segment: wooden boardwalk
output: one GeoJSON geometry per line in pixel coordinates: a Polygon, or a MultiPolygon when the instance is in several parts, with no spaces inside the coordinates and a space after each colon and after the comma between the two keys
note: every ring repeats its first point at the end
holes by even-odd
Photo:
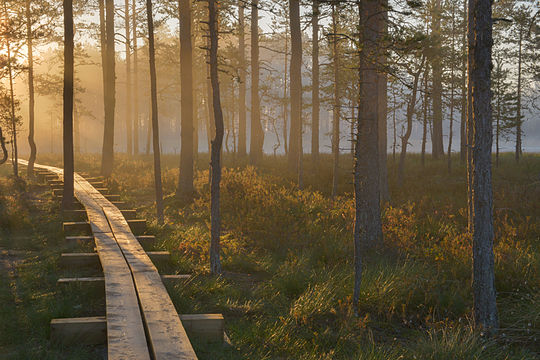
{"type": "MultiPolygon", "coordinates": [[[[97,331],[106,321],[106,331],[108,359],[197,359],[180,317],[176,311],[156,267],[133,233],[128,222],[120,210],[88,181],[80,175],[75,174],[75,196],[85,209],[92,235],[103,271],[103,278],[92,278],[104,281],[106,301],[106,318],[56,319],[51,322],[52,337],[55,331],[64,331],[64,327],[70,331],[79,327],[81,337],[88,336],[87,331],[97,331]]],[[[35,165],[37,171],[46,172],[55,175],[49,179],[59,186],[63,177],[63,169],[41,165],[35,165]]],[[[199,316],[209,324],[213,320],[212,326],[223,332],[223,316],[216,314],[211,316],[205,315],[199,316]]],[[[191,328],[193,319],[186,316],[184,321],[190,321],[187,326],[191,328]]],[[[21,160],[21,165],[27,165],[26,161],[21,160]]]]}

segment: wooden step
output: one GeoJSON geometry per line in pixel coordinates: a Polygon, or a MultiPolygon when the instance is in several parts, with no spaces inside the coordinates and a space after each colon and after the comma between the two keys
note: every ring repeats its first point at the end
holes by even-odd
{"type": "MultiPolygon", "coordinates": [[[[62,253],[61,256],[61,264],[66,267],[96,267],[100,266],[100,261],[99,257],[97,253],[62,253]]],[[[154,263],[166,261],[170,259],[170,252],[166,251],[148,251],[147,254],[152,260],[154,263]]],[[[174,278],[167,278],[167,280],[171,280],[174,278]]],[[[169,276],[168,274],[163,276],[169,276]]]]}
{"type": "Polygon", "coordinates": [[[146,220],[140,219],[134,219],[130,220],[127,220],[129,226],[134,235],[141,235],[145,233],[147,229],[147,227],[146,220]]]}
{"type": "MultiPolygon", "coordinates": [[[[79,284],[79,285],[83,284],[88,285],[103,285],[105,277],[75,277],[71,278],[61,278],[57,280],[57,286],[66,285],[74,285],[79,284]]],[[[188,274],[180,274],[178,275],[160,275],[162,281],[171,281],[186,280],[192,277],[188,274]]]]}
{"type": "Polygon", "coordinates": [[[127,203],[122,201],[111,201],[111,203],[119,209],[121,210],[125,209],[129,209],[129,207],[127,203]]]}
{"type": "MultiPolygon", "coordinates": [[[[93,236],[66,236],[65,238],[68,243],[79,243],[84,244],[95,240],[93,236]]],[[[150,247],[154,245],[155,243],[155,236],[153,235],[142,235],[136,237],[140,244],[144,247],[150,247]]]]}
{"type": "MultiPolygon", "coordinates": [[[[67,344],[96,345],[102,345],[107,343],[107,323],[105,315],[96,317],[68,318],[52,319],[50,324],[51,334],[51,341],[55,343],[60,342],[67,344]]],[[[220,314],[186,314],[180,316],[181,322],[190,335],[206,341],[215,342],[224,342],[224,317],[220,314]]]]}
{"type": "MultiPolygon", "coordinates": [[[[63,222],[63,230],[65,234],[70,236],[80,234],[90,235],[92,232],[92,230],[89,222],[85,221],[74,221],[70,222],[63,222]]],[[[130,228],[135,235],[139,235],[143,234],[146,230],[146,220],[137,219],[133,220],[126,220],[130,228]]]]}
{"type": "Polygon", "coordinates": [[[104,195],[106,199],[112,202],[115,201],[120,201],[120,195],[114,194],[108,194],[104,195]]]}
{"type": "MultiPolygon", "coordinates": [[[[87,215],[86,210],[82,209],[76,209],[74,210],[63,210],[63,217],[64,219],[68,219],[71,221],[84,221],[87,219],[87,215]]],[[[125,220],[134,220],[136,217],[136,210],[121,210],[122,215],[124,215],[125,220]]]]}

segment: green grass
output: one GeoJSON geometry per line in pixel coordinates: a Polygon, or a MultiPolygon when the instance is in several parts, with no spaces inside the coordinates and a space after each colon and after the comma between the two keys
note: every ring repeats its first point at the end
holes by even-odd
{"type": "MultiPolygon", "coordinates": [[[[154,215],[152,161],[147,155],[132,159],[119,155],[109,187],[129,201],[151,223],[151,232],[158,236],[157,248],[171,250],[172,262],[162,267],[162,271],[194,274],[188,282],[169,286],[171,297],[180,313],[224,313],[228,333],[235,347],[230,349],[193,342],[201,359],[532,359],[540,358],[540,206],[540,155],[526,155],[520,164],[515,164],[510,156],[503,156],[499,168],[494,169],[496,280],[501,329],[495,338],[488,339],[471,330],[471,240],[466,231],[466,196],[465,169],[456,157],[453,171],[449,175],[445,163],[429,161],[422,167],[419,156],[408,157],[404,186],[397,185],[395,164],[389,159],[391,201],[383,210],[384,245],[378,248],[366,251],[360,305],[361,316],[355,317],[352,310],[353,259],[352,232],[354,206],[351,190],[350,156],[341,158],[340,194],[333,202],[330,198],[331,170],[330,156],[323,156],[317,174],[308,158],[305,163],[306,189],[299,191],[294,184],[295,175],[287,173],[285,157],[267,157],[258,169],[246,166],[245,160],[226,156],[222,185],[222,258],[225,274],[218,278],[209,275],[209,196],[207,158],[203,153],[198,160],[195,201],[186,205],[174,199],[178,157],[163,156],[163,175],[166,200],[166,224],[158,227],[154,215]]],[[[51,278],[49,283],[26,278],[24,288],[28,297],[45,298],[38,307],[28,299],[15,305],[19,313],[39,314],[33,338],[45,354],[81,351],[92,357],[90,349],[60,349],[47,344],[47,321],[54,316],[77,313],[71,306],[79,301],[74,294],[66,294],[61,307],[53,283],[59,273],[55,260],[61,248],[56,206],[49,199],[36,211],[33,204],[3,196],[0,200],[0,221],[8,222],[17,236],[30,228],[49,229],[48,242],[37,236],[23,236],[19,248],[33,251],[27,262],[27,273],[51,278]],[[20,203],[20,208],[3,204],[20,203]]],[[[99,157],[88,155],[77,159],[77,170],[98,174],[99,157]]],[[[10,339],[0,336],[2,346],[27,351],[16,344],[25,327],[10,339]]],[[[12,189],[18,186],[21,198],[30,185],[15,185],[3,176],[0,185],[12,189]]],[[[42,156],[41,163],[60,165],[59,157],[42,156]]],[[[6,236],[1,235],[0,246],[18,246],[6,236]]],[[[84,316],[94,303],[86,301],[84,316]]],[[[47,196],[34,189],[35,196],[47,196]]]]}

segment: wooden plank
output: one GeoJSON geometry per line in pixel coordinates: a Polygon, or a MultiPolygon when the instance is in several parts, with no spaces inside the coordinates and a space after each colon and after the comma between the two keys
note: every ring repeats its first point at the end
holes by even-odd
{"type": "Polygon", "coordinates": [[[96,246],[103,269],[105,280],[106,310],[107,318],[108,348],[108,359],[141,359],[145,360],[150,358],[136,292],[131,274],[124,258],[118,246],[111,233],[99,233],[95,235],[96,246]]]}
{"type": "MultiPolygon", "coordinates": [[[[99,266],[100,264],[99,258],[97,253],[62,253],[61,256],[61,262],[63,266],[70,267],[90,267],[99,266]]],[[[148,251],[147,254],[153,262],[162,262],[168,260],[170,257],[170,252],[166,251],[148,251]]],[[[174,275],[166,275],[169,276],[176,276],[174,275]]]]}
{"type": "Polygon", "coordinates": [[[96,345],[105,344],[107,337],[107,323],[105,317],[87,317],[85,318],[74,318],[52,319],[50,325],[50,331],[51,341],[56,342],[60,342],[66,344],[91,345],[96,345]]]}
{"type": "Polygon", "coordinates": [[[85,234],[90,234],[92,231],[92,229],[89,222],[64,222],[63,225],[63,230],[66,235],[85,234]]]}
{"type": "Polygon", "coordinates": [[[196,359],[196,355],[191,344],[174,306],[157,272],[151,271],[133,273],[135,283],[139,297],[141,307],[147,330],[149,342],[154,359],[158,360],[163,359],[196,359]]]}
{"type": "MultiPolygon", "coordinates": [[[[67,344],[100,345],[107,343],[107,320],[105,316],[97,316],[94,317],[52,319],[50,325],[51,331],[51,340],[54,342],[60,342],[67,344]]],[[[182,324],[189,334],[203,340],[214,342],[223,342],[225,337],[224,328],[224,317],[220,314],[187,314],[179,316],[182,324]]]]}
{"type": "Polygon", "coordinates": [[[110,201],[120,201],[120,195],[114,194],[108,194],[104,196],[110,201]]]}

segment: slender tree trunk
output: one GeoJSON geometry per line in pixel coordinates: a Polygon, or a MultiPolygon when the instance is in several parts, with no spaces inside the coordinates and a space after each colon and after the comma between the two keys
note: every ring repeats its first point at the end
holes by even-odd
{"type": "Polygon", "coordinates": [[[407,111],[406,115],[407,121],[407,126],[405,134],[401,138],[402,141],[400,158],[398,170],[398,185],[403,186],[404,179],[405,161],[408,143],[412,132],[412,123],[415,110],[417,95],[419,78],[423,68],[425,58],[422,58],[422,61],[417,71],[414,75],[413,85],[411,93],[411,98],[407,106],[407,111]]]}
{"type": "Polygon", "coordinates": [[[211,274],[221,274],[222,271],[220,257],[220,237],[221,227],[220,204],[221,159],[221,153],[224,131],[223,117],[220,98],[220,91],[219,87],[217,58],[218,46],[217,12],[215,0],[208,0],[209,18],[210,54],[210,63],[212,90],[212,99],[213,103],[216,132],[215,138],[212,142],[211,161],[211,171],[212,175],[211,184],[211,235],[210,258],[211,274]]]}
{"type": "Polygon", "coordinates": [[[64,12],[64,73],[63,96],[63,152],[64,170],[63,179],[64,181],[62,207],[64,209],[72,209],[74,201],[74,159],[73,136],[73,102],[74,80],[74,36],[73,15],[72,0],[64,0],[63,4],[64,12]]]}
{"type": "Polygon", "coordinates": [[[125,39],[126,61],[126,123],[127,145],[127,154],[131,156],[133,153],[133,123],[131,110],[132,106],[131,87],[131,42],[129,8],[130,10],[130,0],[125,0],[125,30],[126,34],[125,39]]]}
{"type": "Polygon", "coordinates": [[[497,99],[496,100],[496,138],[496,167],[500,166],[499,165],[499,141],[500,131],[501,109],[501,96],[502,98],[501,89],[502,63],[503,62],[497,62],[496,66],[496,70],[498,75],[496,78],[497,99]]]}
{"type": "Polygon", "coordinates": [[[467,116],[467,51],[467,1],[469,0],[464,0],[463,3],[464,7],[463,11],[464,15],[463,22],[462,37],[461,41],[462,45],[462,63],[461,102],[461,111],[460,134],[460,159],[461,163],[465,162],[467,158],[467,134],[466,130],[467,116]]]}
{"type": "Polygon", "coordinates": [[[355,195],[354,258],[355,278],[354,283],[353,304],[357,315],[362,271],[362,246],[373,246],[382,242],[382,228],[380,214],[379,169],[378,118],[378,77],[375,65],[378,61],[379,29],[377,22],[382,20],[380,14],[382,0],[366,0],[359,3],[361,24],[360,25],[362,41],[360,72],[360,107],[357,129],[358,133],[356,141],[354,181],[355,195]]]}
{"type": "Polygon", "coordinates": [[[522,75],[522,48],[523,28],[521,25],[519,31],[518,56],[518,65],[517,94],[516,109],[517,107],[516,120],[516,131],[515,158],[516,162],[519,162],[522,149],[522,133],[521,126],[522,122],[521,109],[522,75]]]}
{"type": "Polygon", "coordinates": [[[302,129],[301,119],[302,111],[302,81],[301,76],[302,54],[302,44],[300,22],[300,4],[299,0],[289,0],[289,13],[291,37],[290,90],[291,98],[291,120],[289,144],[288,166],[291,171],[300,174],[299,160],[302,155],[301,143],[302,129]]]}
{"type": "Polygon", "coordinates": [[[239,21],[238,25],[239,29],[239,78],[239,125],[238,148],[239,157],[245,157],[247,153],[247,138],[246,93],[247,73],[246,69],[245,46],[245,6],[243,0],[238,0],[239,21]]]}
{"type": "MultiPolygon", "coordinates": [[[[433,90],[432,94],[433,104],[433,125],[432,148],[432,154],[434,159],[439,159],[444,155],[443,142],[442,119],[442,68],[440,51],[436,50],[434,54],[432,63],[433,79],[433,90]]],[[[434,7],[432,23],[432,35],[435,39],[436,43],[436,49],[440,49],[441,33],[441,0],[434,0],[434,7]]]]}
{"type": "MultiPolygon", "coordinates": [[[[11,119],[12,135],[12,146],[13,166],[14,176],[17,177],[19,176],[18,171],[18,157],[17,134],[17,121],[15,111],[15,99],[14,95],[13,74],[11,52],[11,44],[9,38],[7,38],[6,41],[7,59],[8,73],[10,89],[10,108],[11,112],[10,115],[11,119]]],[[[4,8],[7,16],[7,8],[5,3],[4,8]]]]}
{"type": "Polygon", "coordinates": [[[471,73],[473,62],[473,54],[471,50],[474,45],[474,7],[476,0],[468,0],[467,25],[468,30],[467,39],[468,48],[467,53],[467,67],[468,71],[467,75],[467,121],[466,125],[467,147],[467,195],[468,227],[469,234],[473,232],[473,216],[474,206],[472,194],[473,194],[473,148],[472,150],[474,133],[473,124],[473,115],[472,111],[473,107],[471,73]]]}
{"type": "Polygon", "coordinates": [[[450,82],[451,80],[450,110],[449,137],[448,142],[447,159],[448,173],[451,174],[452,158],[452,151],[453,129],[454,105],[454,97],[455,81],[454,74],[455,62],[454,58],[455,44],[455,9],[453,4],[452,7],[452,26],[451,53],[450,64],[451,68],[450,73],[451,71],[450,82]]]}
{"type": "Polygon", "coordinates": [[[472,87],[472,120],[474,127],[473,160],[473,191],[472,196],[474,204],[473,237],[473,286],[474,320],[476,327],[490,333],[495,332],[498,326],[498,321],[494,272],[494,264],[493,241],[494,236],[491,156],[492,142],[492,113],[490,80],[491,72],[492,26],[492,6],[490,0],[471,0],[472,6],[469,17],[474,19],[472,23],[473,27],[469,29],[471,45],[469,49],[471,60],[469,71],[470,86],[472,87]]]}
{"type": "Polygon", "coordinates": [[[283,98],[283,132],[284,146],[285,154],[288,154],[288,126],[287,126],[289,114],[288,113],[288,99],[287,95],[288,85],[288,32],[286,28],[285,33],[285,52],[284,71],[284,75],[283,98]]]}
{"type": "Polygon", "coordinates": [[[30,150],[30,154],[28,162],[27,173],[29,178],[33,178],[34,174],[33,170],[37,152],[34,136],[35,130],[35,103],[34,80],[33,57],[33,44],[32,23],[30,7],[30,0],[26,0],[26,18],[28,58],[28,76],[29,98],[29,128],[28,139],[30,150]]]}
{"type": "MultiPolygon", "coordinates": [[[[396,110],[397,105],[396,94],[397,93],[393,92],[393,147],[392,145],[393,151],[393,161],[395,166],[396,156],[397,134],[396,125],[396,110]]],[[[423,151],[425,154],[425,143],[424,145],[423,151]]],[[[425,133],[425,128],[424,130],[424,135],[425,133]]]]}
{"type": "Polygon", "coordinates": [[[312,11],[313,11],[312,20],[312,32],[313,30],[312,39],[313,43],[312,60],[312,138],[311,147],[312,161],[315,167],[318,167],[319,157],[319,141],[320,137],[319,133],[320,121],[320,81],[319,58],[319,0],[313,0],[312,11]]]}
{"type": "MultiPolygon", "coordinates": [[[[387,92],[387,76],[386,71],[387,59],[387,55],[386,51],[381,51],[379,69],[379,96],[379,108],[378,112],[379,118],[379,149],[380,171],[380,184],[381,200],[385,203],[389,201],[390,197],[388,181],[387,154],[387,113],[388,109],[387,92]]],[[[386,39],[388,32],[388,0],[383,0],[382,9],[382,13],[383,17],[380,23],[380,31],[383,38],[386,39]]],[[[384,48],[388,45],[383,42],[382,47],[384,48]]]]}
{"type": "Polygon", "coordinates": [[[159,134],[158,113],[157,90],[155,55],[154,30],[152,6],[152,0],[147,0],[146,3],[147,14],[148,32],[149,40],[148,44],[149,48],[149,61],[150,71],[151,93],[152,130],[153,138],[154,167],[157,219],[159,224],[163,224],[164,218],[163,198],[161,172],[160,149],[159,134]]]}
{"type": "Polygon", "coordinates": [[[132,20],[133,42],[133,73],[134,77],[133,86],[133,111],[134,109],[133,118],[133,152],[136,156],[139,152],[139,130],[140,126],[139,111],[138,103],[139,99],[138,88],[138,53],[137,38],[138,40],[137,31],[137,15],[136,0],[132,0],[132,20]]]}
{"type": "Polygon", "coordinates": [[[337,5],[335,1],[332,4],[332,29],[333,33],[332,50],[333,72],[334,79],[333,120],[332,143],[333,167],[333,173],[332,190],[331,195],[333,200],[337,194],[339,178],[339,165],[340,143],[340,129],[341,107],[341,94],[339,74],[340,68],[339,70],[340,65],[339,61],[340,57],[338,38],[338,22],[337,5]]]}
{"type": "Polygon", "coordinates": [[[427,64],[425,70],[423,78],[424,84],[423,110],[423,129],[422,136],[421,159],[421,163],[424,168],[425,165],[425,160],[426,148],[427,136],[428,114],[429,90],[429,83],[428,79],[429,75],[429,64],[427,64]]]}
{"type": "Polygon", "coordinates": [[[108,177],[112,174],[114,159],[114,134],[115,90],[115,42],[114,35],[115,31],[114,24],[114,0],[105,0],[106,8],[106,64],[105,68],[106,80],[104,86],[106,88],[105,111],[105,117],[101,172],[103,176],[108,177]]]}
{"type": "Polygon", "coordinates": [[[179,0],[180,38],[180,47],[181,99],[181,151],[178,187],[176,192],[177,196],[186,199],[191,200],[194,193],[193,180],[194,176],[193,141],[194,128],[193,123],[193,116],[194,112],[193,105],[193,77],[192,42],[191,26],[192,22],[191,15],[191,4],[190,0],[179,0]]]}
{"type": "Polygon", "coordinates": [[[250,160],[252,164],[258,164],[262,159],[263,154],[264,132],[261,124],[259,86],[259,65],[259,21],[258,8],[259,4],[258,0],[252,0],[251,5],[252,18],[251,21],[251,73],[252,78],[251,85],[251,127],[250,150],[250,160]]]}

